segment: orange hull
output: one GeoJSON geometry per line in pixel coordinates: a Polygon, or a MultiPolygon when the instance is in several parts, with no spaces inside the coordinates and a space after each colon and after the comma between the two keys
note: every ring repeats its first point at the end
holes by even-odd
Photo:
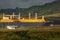
{"type": "Polygon", "coordinates": [[[23,22],[47,22],[45,20],[41,19],[20,19],[16,20],[10,19],[1,19],[0,22],[12,22],[16,21],[23,22]]]}
{"type": "Polygon", "coordinates": [[[18,21],[23,22],[47,22],[45,20],[41,19],[21,19],[18,21]]]}

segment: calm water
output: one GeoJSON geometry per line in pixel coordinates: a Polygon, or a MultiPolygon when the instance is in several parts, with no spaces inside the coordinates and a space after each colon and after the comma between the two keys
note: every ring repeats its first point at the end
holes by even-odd
{"type": "Polygon", "coordinates": [[[12,22],[8,23],[0,23],[0,27],[4,27],[8,25],[9,25],[12,26],[10,25],[22,26],[44,26],[46,24],[44,23],[26,23],[16,22],[10,23],[12,22]]]}

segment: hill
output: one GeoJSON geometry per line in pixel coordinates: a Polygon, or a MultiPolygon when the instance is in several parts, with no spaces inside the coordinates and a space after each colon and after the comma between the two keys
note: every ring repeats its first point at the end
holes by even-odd
{"type": "MultiPolygon", "coordinates": [[[[55,13],[57,17],[60,17],[60,0],[56,0],[56,1],[49,3],[45,3],[47,4],[41,5],[33,6],[29,8],[21,8],[17,7],[14,9],[8,8],[10,9],[0,9],[0,14],[4,13],[8,14],[12,14],[14,12],[16,14],[18,14],[20,12],[22,17],[28,17],[28,13],[30,12],[31,13],[31,17],[34,17],[34,14],[37,13],[38,13],[38,17],[43,16],[41,15],[46,15],[44,16],[48,15],[52,15],[49,17],[54,16],[55,16],[55,13]],[[59,12],[59,16],[58,14],[59,12]]],[[[49,16],[47,16],[47,17],[48,17],[49,16]]]]}

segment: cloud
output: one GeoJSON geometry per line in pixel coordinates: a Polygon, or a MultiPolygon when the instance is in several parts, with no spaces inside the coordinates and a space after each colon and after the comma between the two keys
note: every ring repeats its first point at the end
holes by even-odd
{"type": "Polygon", "coordinates": [[[50,2],[55,1],[53,0],[0,0],[0,8],[15,8],[16,7],[25,8],[36,5],[40,5],[50,2]]]}

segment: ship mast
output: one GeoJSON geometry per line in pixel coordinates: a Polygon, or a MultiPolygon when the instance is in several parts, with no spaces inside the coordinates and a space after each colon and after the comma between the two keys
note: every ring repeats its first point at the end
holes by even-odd
{"type": "Polygon", "coordinates": [[[42,20],[44,20],[44,16],[42,16],[42,20]]]}
{"type": "Polygon", "coordinates": [[[4,18],[4,12],[3,14],[3,20],[4,18]]]}
{"type": "Polygon", "coordinates": [[[37,13],[35,13],[35,19],[37,19],[37,13]]]}
{"type": "Polygon", "coordinates": [[[29,11],[29,20],[30,18],[31,13],[29,11]]]}
{"type": "Polygon", "coordinates": [[[12,15],[11,14],[10,19],[12,19],[12,15]]]}
{"type": "Polygon", "coordinates": [[[18,17],[19,16],[18,20],[19,18],[20,20],[20,13],[19,13],[18,17]]]}
{"type": "Polygon", "coordinates": [[[15,15],[13,11],[13,13],[12,17],[13,15],[13,19],[15,15]]]}

